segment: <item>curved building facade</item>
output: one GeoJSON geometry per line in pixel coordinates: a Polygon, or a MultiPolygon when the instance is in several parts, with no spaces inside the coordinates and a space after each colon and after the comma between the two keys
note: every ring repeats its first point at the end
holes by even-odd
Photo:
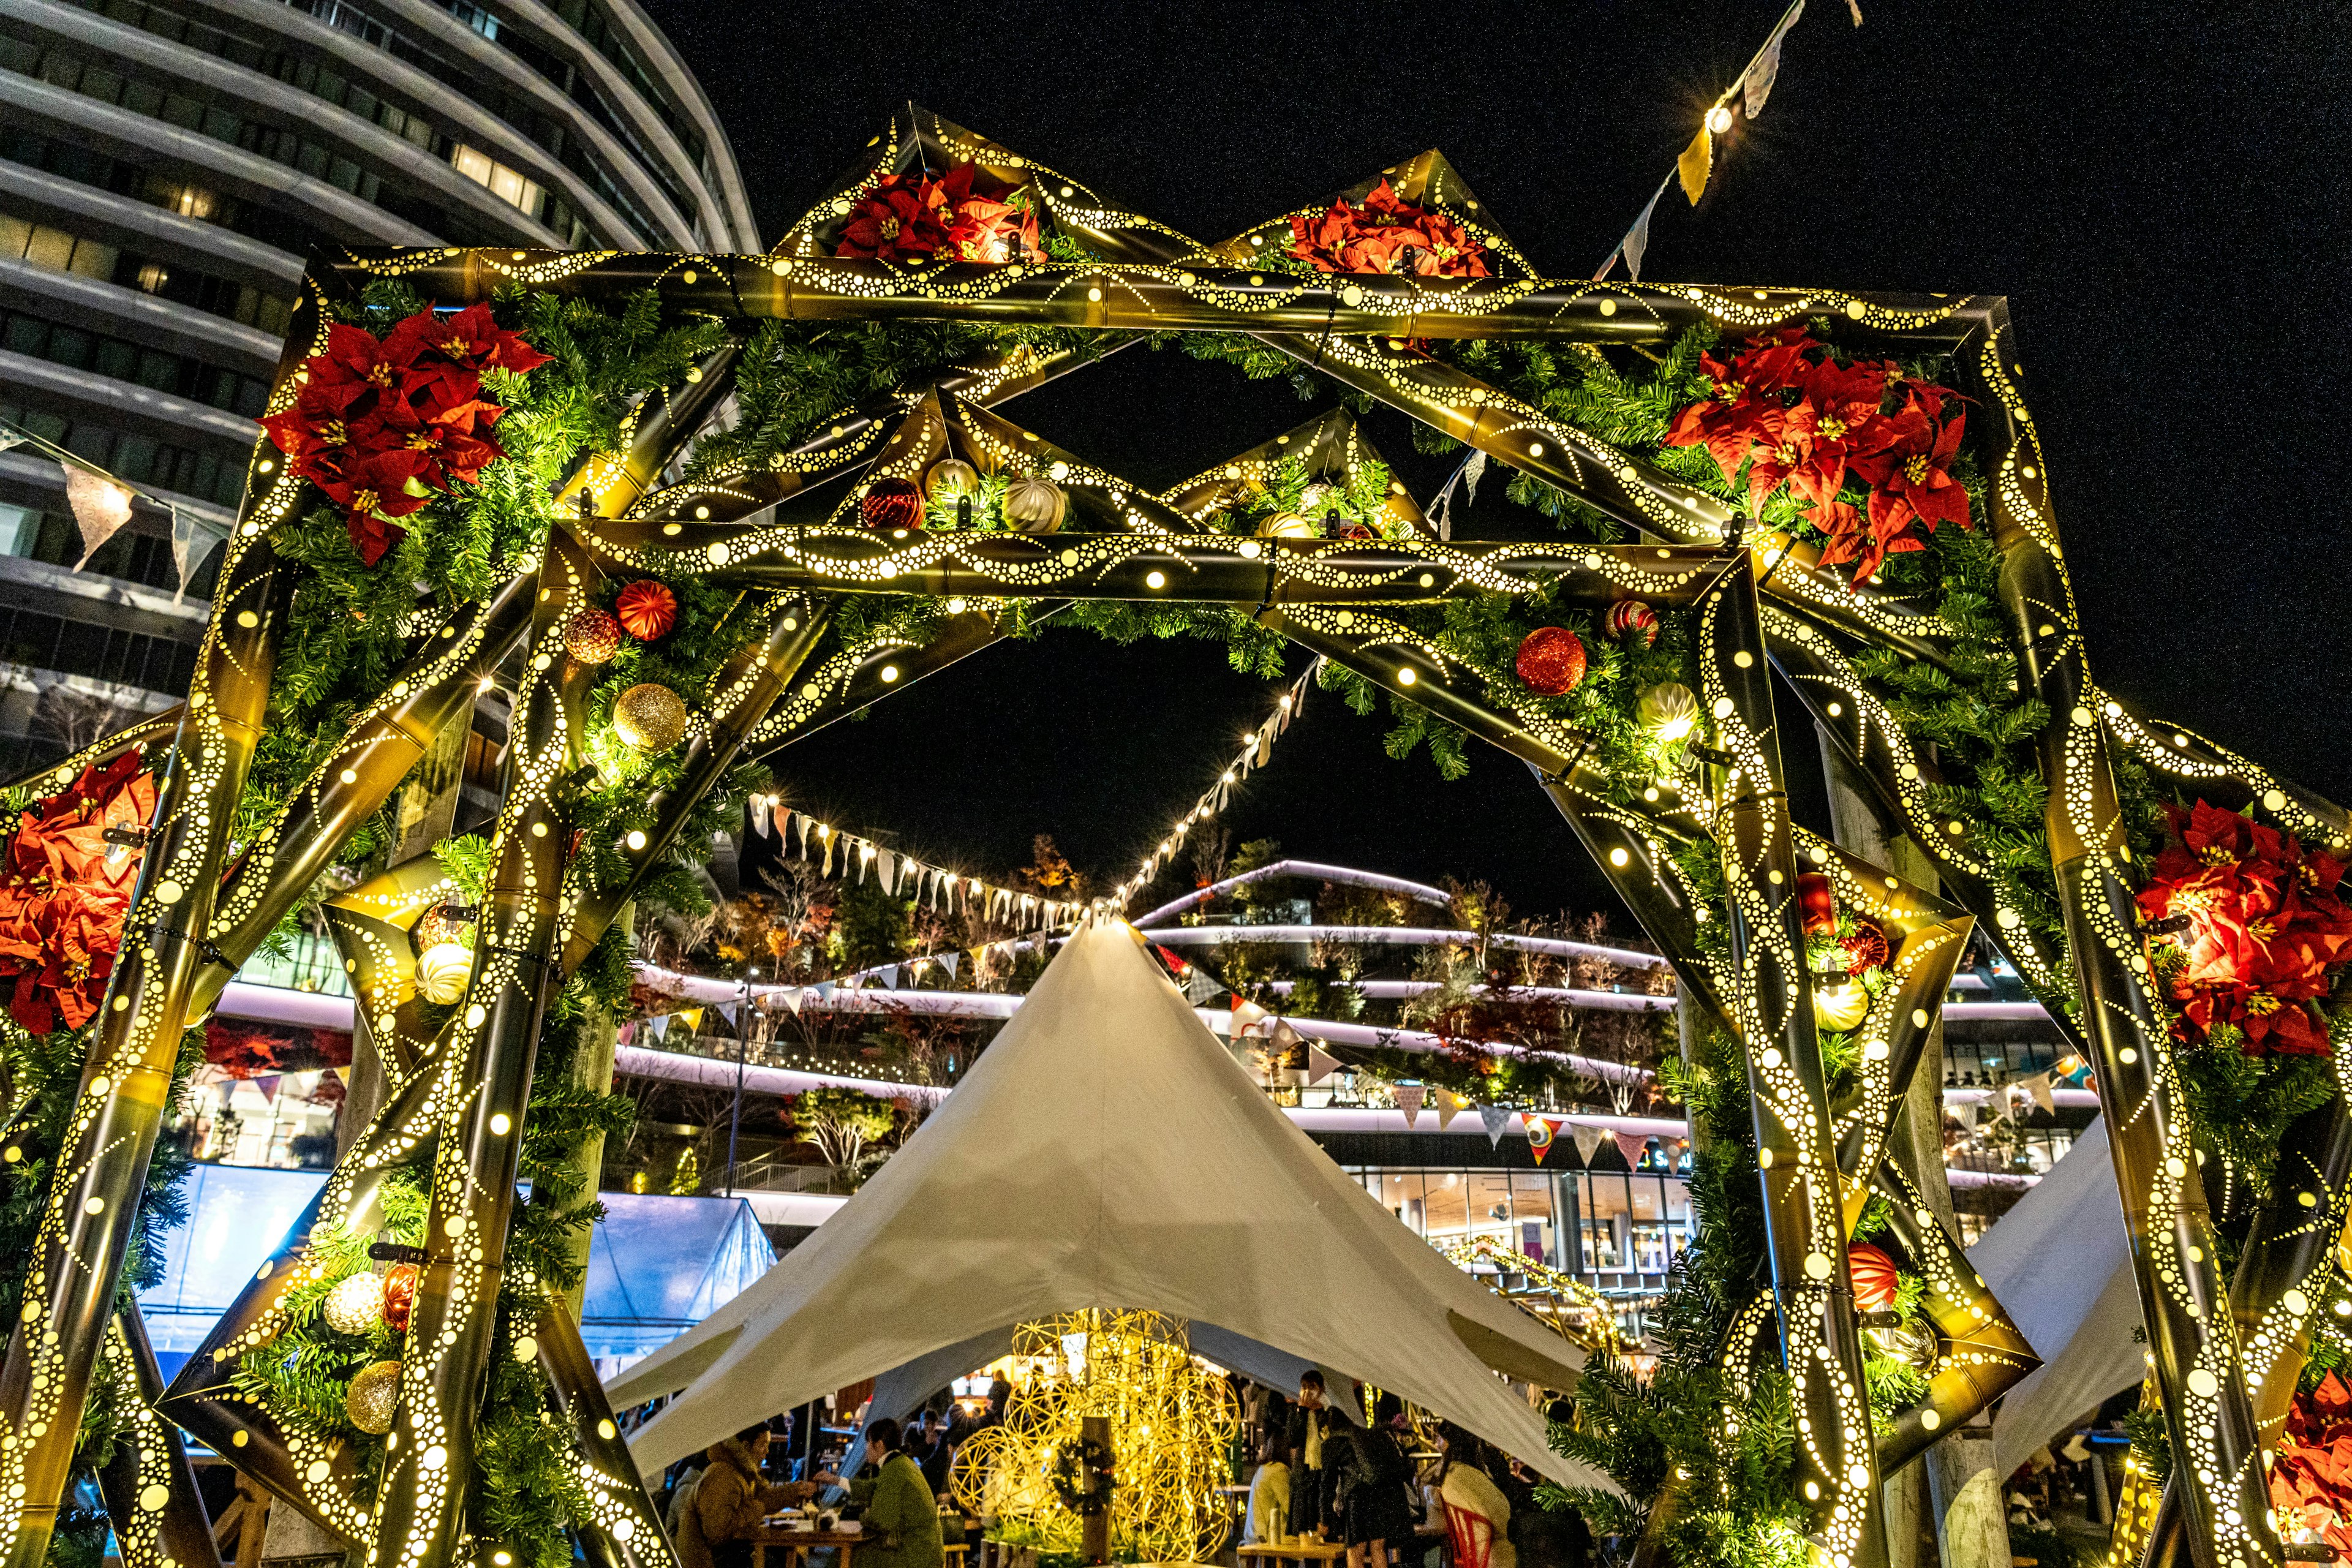
{"type": "MultiPolygon", "coordinates": [[[[172,500],[183,522],[216,540],[233,518],[255,429],[307,255],[322,246],[439,244],[712,250],[761,249],[740,174],[709,103],[675,50],[631,0],[0,0],[0,417],[172,500]]],[[[184,690],[210,586],[206,566],[179,600],[168,511],[145,507],[78,573],[80,548],[58,463],[22,445],[0,453],[0,774],[44,760],[184,690]]]]}

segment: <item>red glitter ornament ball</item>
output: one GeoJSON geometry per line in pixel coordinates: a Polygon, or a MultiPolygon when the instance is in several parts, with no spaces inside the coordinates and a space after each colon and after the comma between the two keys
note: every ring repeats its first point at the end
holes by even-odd
{"type": "Polygon", "coordinates": [[[875,480],[860,500],[860,514],[866,527],[875,531],[910,530],[919,526],[924,514],[924,501],[920,490],[908,479],[887,477],[875,480]]]}
{"type": "Polygon", "coordinates": [[[1889,942],[1882,929],[1874,922],[1857,919],[1853,934],[1840,940],[1839,945],[1845,958],[1849,975],[1858,975],[1868,970],[1885,965],[1890,955],[1889,942]]]}
{"type": "Polygon", "coordinates": [[[1835,927],[1836,914],[1833,889],[1830,877],[1817,873],[1803,873],[1798,877],[1798,900],[1805,931],[1808,937],[1835,927]]]}
{"type": "Polygon", "coordinates": [[[1560,696],[1571,691],[1583,679],[1587,666],[1587,654],[1581,640],[1571,631],[1562,627],[1542,627],[1528,635],[1517,649],[1514,667],[1518,678],[1536,691],[1548,696],[1560,696]]]}
{"type": "Polygon", "coordinates": [[[383,1279],[383,1316],[387,1326],[394,1332],[404,1332],[409,1324],[421,1272],[415,1264],[403,1263],[394,1265],[386,1273],[383,1279]]]}
{"type": "Polygon", "coordinates": [[[1604,620],[1605,631],[1612,637],[1622,641],[1638,633],[1645,648],[1654,646],[1659,634],[1659,620],[1654,611],[1643,602],[1628,600],[1612,605],[1604,620]]]}
{"type": "Polygon", "coordinates": [[[642,580],[626,584],[616,597],[615,613],[623,627],[638,641],[652,641],[667,633],[677,622],[677,604],[673,592],[658,581],[642,580]]]}
{"type": "Polygon", "coordinates": [[[1899,1279],[1896,1266],[1891,1256],[1876,1246],[1858,1242],[1848,1247],[1848,1273],[1856,1309],[1863,1311],[1883,1311],[1894,1309],[1899,1296],[1899,1279]]]}

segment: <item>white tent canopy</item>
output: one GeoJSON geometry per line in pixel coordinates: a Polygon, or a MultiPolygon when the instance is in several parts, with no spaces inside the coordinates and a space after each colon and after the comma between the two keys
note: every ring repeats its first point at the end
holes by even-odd
{"type": "Polygon", "coordinates": [[[2071,1423],[2111,1396],[2141,1382],[2146,1352],[2136,1336],[2141,1323],[2140,1307],[2104,1121],[2094,1121],[2047,1174],[1991,1227],[1969,1253],[1969,1260],[2044,1363],[2006,1394],[1994,1426],[1995,1473],[2006,1476],[2071,1423]]]}
{"type": "Polygon", "coordinates": [[[1612,1487],[1605,1475],[1551,1453],[1541,1416],[1495,1372],[1565,1388],[1583,1361],[1577,1350],[1452,1266],[1336,1166],[1269,1101],[1147,957],[1132,929],[1112,921],[1086,928],[1062,950],[1006,1028],[943,1106],[815,1236],[693,1330],[618,1375],[606,1391],[615,1407],[676,1395],[631,1441],[635,1457],[648,1470],[704,1447],[750,1424],[863,1379],[932,1359],[907,1381],[926,1379],[1010,1324],[1088,1308],[1155,1309],[1373,1384],[1463,1425],[1563,1484],[1612,1487]]]}

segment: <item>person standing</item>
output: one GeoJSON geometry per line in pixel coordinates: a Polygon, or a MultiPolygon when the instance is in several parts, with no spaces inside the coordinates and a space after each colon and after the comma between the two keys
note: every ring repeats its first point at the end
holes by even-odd
{"type": "Polygon", "coordinates": [[[846,1487],[852,1500],[861,1505],[864,1539],[855,1550],[859,1568],[943,1568],[943,1539],[936,1499],[917,1464],[900,1447],[901,1432],[897,1421],[885,1417],[872,1421],[866,1428],[866,1454],[877,1468],[874,1478],[842,1482],[838,1477],[819,1477],[820,1481],[846,1487]]]}
{"type": "Polygon", "coordinates": [[[1338,1442],[1339,1462],[1331,1466],[1341,1506],[1349,1568],[1388,1568],[1388,1542],[1412,1545],[1414,1530],[1412,1469],[1397,1439],[1407,1420],[1402,1402],[1394,1394],[1381,1393],[1376,1402],[1372,1426],[1343,1435],[1338,1442]]]}
{"type": "Polygon", "coordinates": [[[1290,1524],[1292,1531],[1303,1537],[1325,1538],[1331,1521],[1332,1472],[1328,1467],[1339,1458],[1333,1441],[1342,1434],[1333,1412],[1326,1405],[1325,1377],[1312,1366],[1300,1374],[1299,1396],[1290,1415],[1286,1447],[1292,1458],[1290,1524]]]}

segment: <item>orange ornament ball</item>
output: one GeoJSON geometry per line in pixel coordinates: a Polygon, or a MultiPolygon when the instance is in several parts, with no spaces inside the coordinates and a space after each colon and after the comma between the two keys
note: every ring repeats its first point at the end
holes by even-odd
{"type": "Polygon", "coordinates": [[[1572,690],[1583,679],[1587,667],[1586,648],[1577,635],[1564,627],[1542,627],[1528,635],[1517,649],[1514,665],[1517,677],[1531,689],[1545,696],[1561,696],[1572,690]]]}
{"type": "Polygon", "coordinates": [[[1895,1262],[1888,1253],[1869,1243],[1855,1243],[1848,1247],[1848,1274],[1857,1310],[1882,1311],[1893,1309],[1897,1301],[1900,1283],[1895,1262]]]}
{"type": "Polygon", "coordinates": [[[652,641],[667,633],[677,621],[677,603],[672,591],[665,584],[652,580],[640,580],[623,588],[616,600],[615,612],[621,626],[638,641],[652,641]]]}

